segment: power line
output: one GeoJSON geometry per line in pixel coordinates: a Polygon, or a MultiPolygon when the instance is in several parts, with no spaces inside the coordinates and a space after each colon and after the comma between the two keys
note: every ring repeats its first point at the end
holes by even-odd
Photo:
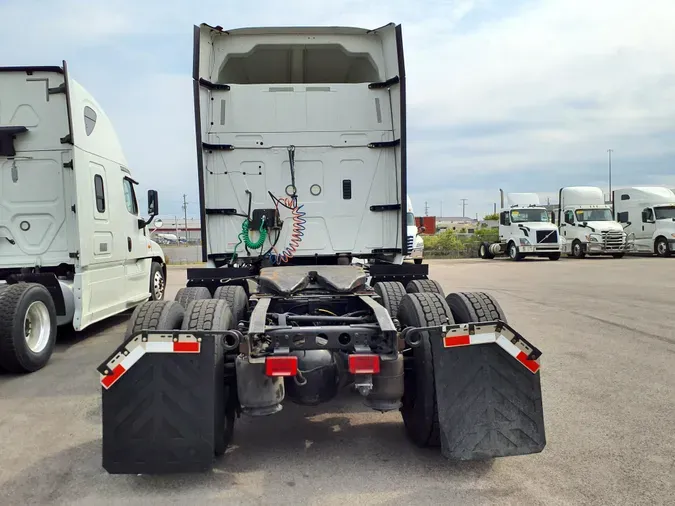
{"type": "Polygon", "coordinates": [[[462,217],[466,217],[465,212],[466,206],[467,204],[465,203],[469,200],[465,198],[462,199],[460,199],[462,202],[462,206],[463,210],[462,213],[462,217]]]}
{"type": "Polygon", "coordinates": [[[188,235],[187,216],[187,207],[188,203],[186,199],[187,195],[183,193],[183,202],[182,207],[184,211],[185,234],[186,243],[189,239],[188,235]]]}

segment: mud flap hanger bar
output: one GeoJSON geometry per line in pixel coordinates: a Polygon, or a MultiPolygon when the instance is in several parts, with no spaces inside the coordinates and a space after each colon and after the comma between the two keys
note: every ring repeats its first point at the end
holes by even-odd
{"type": "Polygon", "coordinates": [[[207,337],[222,339],[222,346],[225,352],[238,348],[239,344],[243,339],[243,335],[238,330],[216,331],[158,331],[140,331],[133,334],[108,357],[97,369],[100,374],[100,383],[107,390],[136,363],[145,353],[200,353],[202,340],[207,337]]]}
{"type": "Polygon", "coordinates": [[[427,331],[431,333],[441,335],[444,348],[449,348],[482,344],[497,344],[529,370],[533,373],[537,373],[540,367],[539,360],[541,356],[541,351],[531,344],[521,335],[506,323],[498,320],[488,322],[446,325],[427,327],[407,327],[402,332],[402,337],[409,346],[416,347],[420,345],[421,339],[420,332],[427,331]]]}

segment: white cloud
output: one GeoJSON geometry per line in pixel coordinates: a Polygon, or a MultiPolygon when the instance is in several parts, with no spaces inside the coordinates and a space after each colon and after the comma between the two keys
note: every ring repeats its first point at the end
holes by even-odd
{"type": "MultiPolygon", "coordinates": [[[[53,64],[68,58],[71,71],[97,98],[113,120],[133,166],[149,187],[162,174],[162,191],[173,201],[187,188],[197,202],[190,74],[191,26],[202,21],[227,27],[277,25],[349,25],[373,28],[394,20],[403,24],[409,96],[411,190],[418,208],[426,201],[469,197],[469,214],[489,210],[501,184],[526,184],[528,173],[539,173],[531,188],[508,188],[512,191],[555,191],[563,164],[578,167],[586,163],[603,175],[607,147],[614,147],[618,179],[638,183],[641,177],[634,174],[641,159],[675,160],[673,117],[675,113],[675,1],[653,0],[643,5],[631,0],[520,0],[506,4],[501,0],[428,0],[419,3],[390,0],[350,0],[327,4],[310,0],[264,1],[234,5],[230,2],[145,1],[7,0],[0,5],[0,19],[13,19],[0,34],[0,64],[53,64]],[[551,188],[542,188],[546,171],[550,171],[551,188]],[[495,174],[492,180],[475,176],[495,174]],[[476,190],[475,183],[490,186],[476,190]]],[[[642,176],[656,184],[661,176],[642,171],[642,176]]]]}

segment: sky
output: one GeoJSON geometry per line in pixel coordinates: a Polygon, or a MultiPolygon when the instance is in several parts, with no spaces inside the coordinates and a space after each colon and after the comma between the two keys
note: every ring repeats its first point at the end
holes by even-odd
{"type": "Polygon", "coordinates": [[[467,199],[466,216],[475,217],[490,213],[502,187],[507,192],[537,192],[555,199],[560,186],[591,185],[608,189],[608,149],[612,149],[612,187],[636,185],[675,185],[675,3],[671,0],[455,0],[348,0],[326,3],[315,0],[258,1],[96,0],[0,0],[0,20],[14,20],[0,30],[0,65],[53,65],[67,59],[71,75],[89,91],[112,119],[130,165],[143,190],[153,188],[160,192],[161,215],[182,214],[182,194],[187,195],[189,217],[199,215],[191,76],[193,24],[205,23],[231,28],[250,26],[335,25],[375,28],[390,22],[402,23],[408,88],[408,190],[417,214],[440,215],[462,216],[461,199],[467,199]]]}

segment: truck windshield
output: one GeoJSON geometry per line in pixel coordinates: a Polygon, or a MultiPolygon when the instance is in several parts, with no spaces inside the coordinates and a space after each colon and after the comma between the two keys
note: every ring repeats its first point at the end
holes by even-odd
{"type": "Polygon", "coordinates": [[[412,213],[407,213],[407,226],[415,226],[415,221],[414,214],[412,213]]]}
{"type": "Polygon", "coordinates": [[[597,221],[613,221],[612,212],[608,209],[577,209],[576,212],[576,217],[578,222],[597,221]]]}
{"type": "Polygon", "coordinates": [[[549,222],[549,216],[547,211],[542,209],[515,209],[511,211],[511,220],[513,223],[532,222],[549,222]]]}
{"type": "Polygon", "coordinates": [[[675,205],[671,206],[655,207],[655,219],[659,220],[662,219],[675,219],[675,205]]]}

